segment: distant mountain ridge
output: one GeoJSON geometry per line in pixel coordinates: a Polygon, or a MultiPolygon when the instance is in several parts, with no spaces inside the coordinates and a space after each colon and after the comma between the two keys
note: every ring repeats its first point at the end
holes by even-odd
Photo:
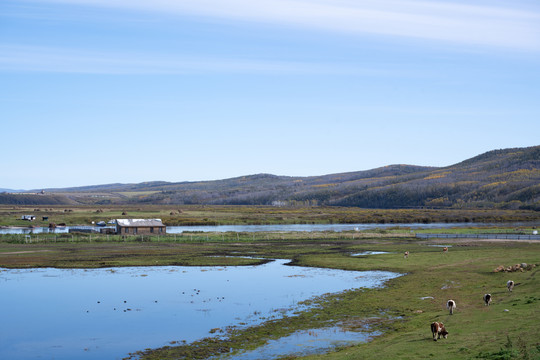
{"type": "Polygon", "coordinates": [[[23,192],[25,190],[6,189],[8,188],[0,188],[0,193],[4,192],[15,193],[19,192],[23,192]]]}
{"type": "MultiPolygon", "coordinates": [[[[431,167],[408,165],[391,165],[371,170],[305,177],[280,176],[269,174],[258,174],[214,181],[186,182],[173,183],[161,181],[147,182],[135,184],[111,184],[60,189],[45,189],[46,193],[56,196],[56,202],[61,194],[69,203],[94,204],[183,204],[313,206],[351,206],[369,208],[412,208],[421,207],[444,208],[495,208],[540,210],[540,146],[533,147],[493,150],[447,167],[431,167]]],[[[14,201],[0,194],[0,203],[14,201]]],[[[14,194],[6,194],[12,197],[23,196],[14,194]]]]}

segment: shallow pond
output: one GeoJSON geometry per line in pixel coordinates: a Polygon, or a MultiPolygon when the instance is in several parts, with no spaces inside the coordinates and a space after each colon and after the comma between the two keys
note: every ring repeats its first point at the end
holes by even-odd
{"type": "Polygon", "coordinates": [[[386,280],[400,275],[395,273],[378,271],[364,272],[286,266],[286,260],[279,260],[258,266],[234,267],[136,267],[85,270],[81,269],[39,269],[17,270],[0,269],[0,304],[2,323],[0,330],[0,359],[120,359],[137,350],[160,347],[176,342],[190,342],[211,335],[209,330],[229,326],[249,326],[299,310],[299,302],[322,294],[339,292],[353,288],[382,286],[386,280]]]}
{"type": "Polygon", "coordinates": [[[376,255],[383,254],[387,254],[390,252],[380,251],[363,251],[365,252],[355,253],[351,254],[351,256],[361,256],[376,255]]]}
{"type": "Polygon", "coordinates": [[[372,331],[367,328],[362,331],[355,331],[347,330],[339,326],[326,328],[297,331],[290,335],[276,340],[271,340],[265,345],[250,351],[244,351],[237,353],[213,358],[213,360],[245,360],[278,359],[284,356],[302,356],[325,353],[332,349],[357,344],[360,342],[367,342],[374,336],[380,335],[380,332],[372,331]]]}

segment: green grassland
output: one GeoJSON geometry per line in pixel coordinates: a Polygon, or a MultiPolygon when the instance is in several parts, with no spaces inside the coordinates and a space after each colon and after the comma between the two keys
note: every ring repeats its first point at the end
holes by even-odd
{"type": "Polygon", "coordinates": [[[385,239],[357,241],[324,241],[309,244],[273,243],[271,248],[249,250],[263,256],[292,258],[295,265],[336,268],[350,270],[370,270],[375,269],[396,271],[407,275],[389,281],[386,288],[370,290],[365,289],[348,291],[341,294],[327,296],[317,300],[319,307],[282,320],[273,320],[255,328],[229,331],[229,338],[221,341],[211,338],[193,344],[143,352],[145,359],[203,358],[217,354],[224,349],[239,349],[254,348],[268,340],[284,336],[298,329],[307,329],[341,323],[361,326],[368,320],[372,328],[385,332],[370,343],[344,348],[328,354],[306,357],[306,359],[426,359],[434,357],[441,359],[469,359],[480,358],[499,359],[499,352],[511,359],[525,358],[540,359],[539,345],[536,328],[540,315],[540,284],[536,268],[522,273],[493,273],[495,266],[525,262],[538,265],[540,258],[540,244],[513,243],[495,244],[487,242],[468,243],[453,247],[448,254],[443,254],[440,248],[427,246],[412,239],[395,239],[390,237],[385,239]],[[433,320],[444,322],[450,334],[448,339],[435,342],[431,339],[430,324],[433,320]],[[391,254],[355,257],[349,254],[365,250],[384,250],[391,254]],[[457,301],[457,309],[454,315],[449,315],[444,305],[449,298],[457,301]],[[490,292],[494,300],[490,307],[483,306],[482,295],[490,292]],[[511,294],[504,285],[510,278],[519,284],[511,294]],[[412,252],[407,260],[402,256],[405,250],[412,252]]]}
{"type": "Polygon", "coordinates": [[[403,359],[424,359],[435,357],[442,359],[463,359],[476,358],[482,354],[492,359],[499,358],[495,355],[499,350],[504,349],[509,337],[513,342],[517,353],[507,358],[540,358],[536,324],[540,318],[540,282],[537,277],[537,269],[509,274],[492,272],[497,265],[509,265],[519,263],[538,264],[540,257],[540,245],[509,243],[498,245],[487,243],[469,243],[451,248],[448,254],[443,254],[440,248],[432,248],[411,244],[400,249],[410,249],[411,254],[407,260],[397,254],[389,254],[365,257],[360,266],[357,259],[338,257],[313,258],[309,256],[300,263],[308,263],[312,266],[334,266],[339,263],[340,268],[361,270],[377,268],[405,272],[406,276],[391,281],[386,289],[378,291],[367,291],[369,296],[358,295],[363,299],[355,305],[365,314],[391,310],[397,316],[401,316],[401,320],[395,321],[385,335],[368,344],[357,346],[324,356],[314,356],[308,358],[341,359],[368,358],[403,359]],[[430,339],[429,323],[442,320],[450,334],[448,339],[434,342],[430,339]],[[453,316],[443,307],[448,298],[457,302],[457,310],[453,316]],[[484,293],[491,293],[494,300],[492,306],[486,307],[481,300],[484,293]],[[504,285],[509,278],[520,284],[513,292],[508,292],[504,285]]]}
{"type": "Polygon", "coordinates": [[[334,268],[348,270],[386,270],[398,272],[405,275],[387,282],[383,289],[356,289],[337,294],[329,294],[307,302],[319,305],[283,319],[269,319],[260,325],[248,328],[213,329],[221,338],[211,336],[193,344],[173,345],[159,349],[145,350],[132,356],[148,359],[204,359],[223,352],[254,348],[269,340],[285,336],[297,330],[341,324],[353,329],[368,324],[374,330],[384,332],[369,343],[341,348],[327,354],[310,356],[306,359],[486,359],[540,359],[540,341],[537,335],[537,324],[540,319],[540,282],[537,267],[523,272],[505,273],[492,272],[497,266],[523,263],[540,265],[540,244],[514,241],[502,242],[444,239],[445,244],[453,245],[445,255],[440,247],[431,246],[435,240],[420,240],[401,230],[373,232],[328,233],[190,234],[142,239],[111,238],[82,235],[74,241],[67,233],[65,237],[49,235],[29,244],[14,236],[0,236],[0,267],[94,267],[164,265],[250,265],[277,258],[290,259],[294,265],[334,268]],[[450,334],[448,338],[433,342],[429,326],[432,321],[443,321],[450,334]],[[444,305],[448,299],[454,299],[458,305],[454,315],[449,315],[444,305]],[[368,250],[389,252],[381,255],[356,256],[352,254],[368,250]],[[483,306],[482,295],[490,292],[493,297],[492,306],[483,306]],[[508,292],[505,285],[510,278],[517,284],[513,292],[508,292]],[[404,250],[411,253],[406,260],[403,255],[404,250]]]}

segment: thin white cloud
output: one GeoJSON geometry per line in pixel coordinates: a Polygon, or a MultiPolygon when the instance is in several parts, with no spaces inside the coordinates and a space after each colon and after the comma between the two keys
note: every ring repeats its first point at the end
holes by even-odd
{"type": "Polygon", "coordinates": [[[536,51],[540,50],[540,14],[537,9],[517,10],[511,7],[506,7],[471,5],[448,1],[376,0],[151,0],[36,0],[36,1],[160,12],[172,14],[204,16],[232,20],[292,26],[353,34],[373,34],[397,37],[444,41],[467,45],[509,48],[536,51]]]}
{"type": "Polygon", "coordinates": [[[85,73],[90,74],[177,74],[218,73],[297,74],[340,74],[389,75],[389,71],[373,68],[360,68],[356,66],[344,64],[337,67],[333,64],[327,64],[296,61],[279,61],[259,59],[223,58],[203,56],[199,57],[189,56],[152,55],[132,53],[119,53],[99,51],[78,50],[69,48],[57,48],[41,46],[9,45],[0,45],[0,71],[15,72],[85,73]]]}

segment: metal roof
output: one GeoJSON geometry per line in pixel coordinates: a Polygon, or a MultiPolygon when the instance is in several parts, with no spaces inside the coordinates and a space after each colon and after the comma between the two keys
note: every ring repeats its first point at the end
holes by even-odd
{"type": "Polygon", "coordinates": [[[127,227],[156,227],[165,226],[162,222],[162,220],[160,219],[116,219],[116,222],[118,226],[127,227]]]}

